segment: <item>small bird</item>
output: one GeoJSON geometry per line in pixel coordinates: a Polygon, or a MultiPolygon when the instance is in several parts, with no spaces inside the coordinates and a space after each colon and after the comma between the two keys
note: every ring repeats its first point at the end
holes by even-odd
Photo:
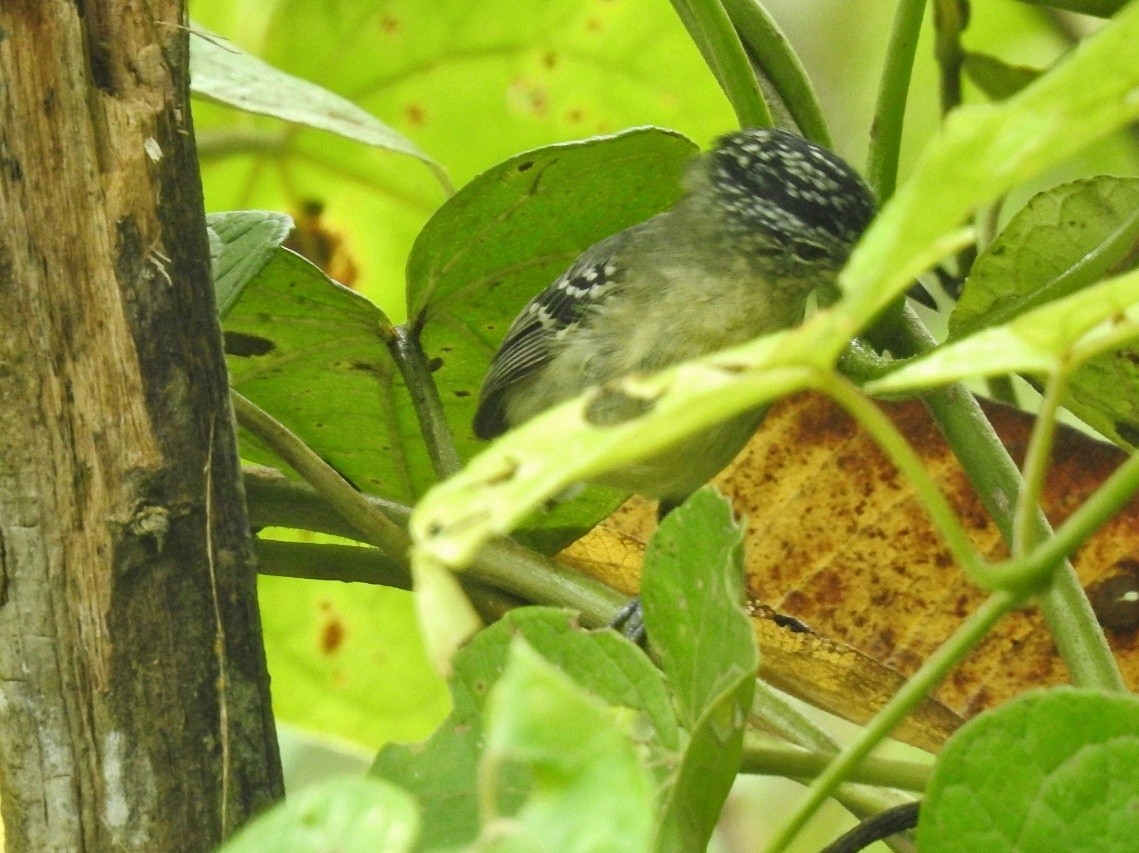
{"type": "MultiPolygon", "coordinates": [[[[669,210],[596,243],[524,307],[507,332],[484,381],[473,425],[476,436],[488,440],[579,393],[631,374],[650,373],[794,325],[802,319],[808,294],[821,284],[833,281],[876,211],[874,196],[858,174],[836,155],[786,130],[747,129],[726,135],[687,168],[684,196],[669,210]]],[[[600,481],[659,500],[662,515],[718,473],[747,442],[763,415],[763,409],[741,415],[600,481]]]]}

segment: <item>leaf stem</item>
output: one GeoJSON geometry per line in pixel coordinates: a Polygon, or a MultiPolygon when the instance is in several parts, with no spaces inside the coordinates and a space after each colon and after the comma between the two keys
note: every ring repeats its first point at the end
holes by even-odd
{"type": "Polygon", "coordinates": [[[1067,385],[1067,372],[1062,370],[1050,377],[1040,408],[1037,413],[1023,465],[1024,484],[1019,495],[1013,519],[1011,551],[1015,560],[1023,560],[1024,556],[1039,544],[1044,535],[1039,523],[1039,507],[1051,456],[1058,410],[1067,385]]]}
{"type": "Polygon", "coordinates": [[[926,0],[899,0],[888,47],[871,133],[867,171],[869,183],[876,193],[879,205],[883,205],[893,194],[896,185],[902,132],[908,91],[926,0]]]}
{"type": "Polygon", "coordinates": [[[1004,615],[1021,603],[1019,597],[1004,591],[998,591],[991,596],[962,624],[954,634],[927,659],[915,674],[866,726],[854,741],[843,750],[813,782],[805,799],[769,846],[768,851],[783,851],[807,821],[834,791],[893,729],[909,713],[930,693],[1004,615]]]}
{"type": "Polygon", "coordinates": [[[733,108],[741,127],[771,127],[773,123],[771,115],[743,44],[720,0],[671,0],[673,6],[721,87],[733,108]]]}
{"type": "Polygon", "coordinates": [[[430,366],[421,345],[418,334],[404,326],[381,328],[381,336],[399,368],[418,419],[420,427],[435,473],[440,480],[455,474],[462,466],[430,366]]]}
{"type": "Polygon", "coordinates": [[[773,86],[799,128],[807,139],[828,148],[833,146],[828,126],[815,91],[805,70],[788,39],[762,4],[756,0],[724,0],[724,8],[750,55],[773,86]]]}
{"type": "MultiPolygon", "coordinates": [[[[747,774],[782,776],[795,779],[806,779],[818,777],[835,757],[835,751],[810,750],[785,744],[760,736],[748,734],[745,739],[740,771],[747,774]]],[[[867,757],[845,778],[846,782],[894,788],[910,791],[925,791],[932,773],[933,764],[867,757]]]]}
{"type": "Polygon", "coordinates": [[[285,461],[351,525],[363,539],[381,549],[389,556],[407,565],[410,540],[405,530],[392,521],[372,504],[343,477],[284,425],[236,391],[231,388],[231,398],[238,423],[266,444],[285,461]]]}
{"type": "MultiPolygon", "coordinates": [[[[964,385],[959,383],[925,394],[924,401],[1006,542],[1012,542],[1013,516],[1022,484],[1020,473],[972,394],[964,385]]],[[[1070,561],[1057,561],[1050,586],[1039,595],[1038,601],[1057,647],[1076,686],[1109,690],[1125,690],[1122,676],[1070,561]]],[[[917,355],[930,349],[935,341],[911,309],[906,307],[889,330],[876,330],[887,335],[891,350],[902,356],[917,355]]],[[[1043,535],[1050,538],[1051,527],[1037,506],[1036,511],[1043,535]]],[[[1012,578],[1002,580],[1003,571],[988,567],[993,577],[1003,584],[1012,578]]]]}
{"type": "MultiPolygon", "coordinates": [[[[459,575],[460,581],[466,584],[468,578],[529,602],[569,607],[581,612],[584,623],[593,627],[606,626],[627,600],[623,595],[546,557],[507,539],[488,542],[469,568],[459,575]]],[[[255,526],[277,526],[298,528],[357,538],[361,537],[359,530],[340,515],[336,506],[326,495],[305,484],[289,480],[275,470],[259,466],[243,466],[243,472],[251,522],[255,526]]],[[[378,513],[382,513],[402,530],[411,512],[407,506],[356,493],[378,513]]]]}

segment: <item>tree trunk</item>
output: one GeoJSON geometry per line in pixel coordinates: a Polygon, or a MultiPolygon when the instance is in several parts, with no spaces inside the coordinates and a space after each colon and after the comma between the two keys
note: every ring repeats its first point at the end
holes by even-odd
{"type": "Polygon", "coordinates": [[[187,37],[182,0],[0,0],[0,802],[9,850],[203,850],[213,847],[253,812],[280,796],[282,785],[256,601],[253,559],[243,501],[214,299],[187,92],[187,37]]]}

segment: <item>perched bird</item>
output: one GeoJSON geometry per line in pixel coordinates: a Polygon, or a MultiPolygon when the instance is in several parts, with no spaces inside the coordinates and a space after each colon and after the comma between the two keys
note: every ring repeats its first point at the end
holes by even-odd
{"type": "MultiPolygon", "coordinates": [[[[475,434],[486,440],[583,391],[630,374],[651,372],[794,325],[802,319],[808,294],[819,285],[833,280],[876,211],[871,191],[853,169],[834,154],[791,133],[779,130],[749,129],[727,135],[688,167],[683,197],[669,210],[601,241],[586,250],[569,269],[525,306],[509,329],[484,382],[474,422],[475,434]]],[[[747,441],[763,415],[762,410],[741,415],[601,481],[660,500],[662,512],[679,503],[722,469],[747,441]]]]}

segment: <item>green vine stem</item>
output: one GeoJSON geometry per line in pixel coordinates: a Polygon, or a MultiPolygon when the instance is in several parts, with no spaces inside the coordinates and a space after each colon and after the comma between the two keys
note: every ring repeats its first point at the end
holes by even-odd
{"type": "Polygon", "coordinates": [[[1057,414],[1067,385],[1067,370],[1062,370],[1050,378],[1034,423],[1023,466],[1023,487],[1020,492],[1013,518],[1011,550],[1014,559],[1023,560],[1024,556],[1037,546],[1045,534],[1039,523],[1039,513],[1037,509],[1040,505],[1054,441],[1057,414]]]}
{"type": "Polygon", "coordinates": [[[741,127],[772,127],[772,117],[743,44],[720,0],[671,0],[673,6],[721,87],[733,108],[741,127]]]}
{"type": "Polygon", "coordinates": [[[239,424],[262,441],[285,461],[349,523],[363,539],[381,549],[389,556],[406,565],[410,540],[405,530],[389,519],[298,437],[273,417],[232,388],[231,397],[236,418],[239,424]]]}
{"type": "Polygon", "coordinates": [[[949,673],[975,646],[1005,614],[1022,603],[1021,599],[1010,593],[1000,590],[989,597],[958,629],[953,635],[928,658],[914,675],[868,724],[853,742],[843,750],[813,782],[806,797],[769,847],[770,851],[783,851],[819,807],[870,753],[949,673]]]}
{"type": "MultiPolygon", "coordinates": [[[[749,735],[745,737],[740,772],[748,774],[782,776],[795,779],[810,779],[819,776],[835,757],[835,752],[810,750],[784,744],[759,736],[749,735]]],[[[851,783],[864,784],[918,792],[925,790],[932,774],[933,764],[867,757],[845,779],[851,783]]]]}
{"type": "Polygon", "coordinates": [[[417,333],[404,326],[380,328],[380,334],[400,371],[413,405],[435,474],[440,480],[455,474],[462,466],[432,373],[417,333]]]}
{"type": "Polygon", "coordinates": [[[882,206],[893,194],[896,184],[903,124],[910,81],[926,0],[899,0],[896,10],[871,131],[867,173],[869,182],[882,206]]]}
{"type": "Polygon", "coordinates": [[[936,38],[935,53],[940,73],[940,104],[942,117],[962,103],[962,86],[961,75],[965,57],[962,49],[960,37],[968,23],[969,9],[966,0],[934,0],[933,11],[936,38]]]}
{"type": "Polygon", "coordinates": [[[1020,569],[1031,577],[1047,570],[1080,547],[1100,527],[1113,517],[1139,493],[1139,452],[1135,452],[1062,524],[1053,537],[1046,540],[1018,564],[1020,569]]]}
{"type": "Polygon", "coordinates": [[[724,0],[724,8],[750,55],[773,86],[794,120],[806,138],[828,148],[833,146],[828,126],[815,91],[805,70],[789,41],[759,0],[724,0]]]}
{"type": "MultiPolygon", "coordinates": [[[[772,732],[797,747],[832,758],[839,752],[839,744],[783,697],[761,679],[757,679],[749,728],[745,735],[745,748],[741,772],[749,772],[748,745],[754,737],[757,743],[762,736],[757,730],[772,732]]],[[[834,797],[845,809],[860,820],[878,813],[899,803],[899,797],[891,792],[845,783],[836,790],[834,797]]],[[[887,840],[888,846],[901,852],[900,847],[887,840]]]]}
{"type": "Polygon", "coordinates": [[[819,390],[829,395],[844,408],[866,429],[899,469],[915,492],[962,570],[978,584],[986,587],[990,585],[990,577],[968,534],[947,500],[929,475],[917,454],[886,415],[856,387],[837,374],[819,372],[811,383],[819,390]]]}
{"type": "MultiPolygon", "coordinates": [[[[1006,542],[1012,542],[1014,512],[1022,485],[1020,473],[972,394],[959,383],[925,394],[923,400],[1006,542]]],[[[1056,561],[1051,584],[1037,598],[1059,652],[1076,686],[1109,690],[1126,689],[1119,669],[1071,564],[1066,560],[1056,561]]],[[[891,351],[903,356],[917,355],[930,349],[935,342],[911,308],[890,318],[895,321],[888,329],[875,329],[876,336],[884,336],[891,351]]],[[[1035,508],[1043,534],[1051,540],[1051,529],[1040,510],[1035,508]]],[[[994,578],[1001,574],[990,567],[994,578]]]]}
{"type": "MultiPolygon", "coordinates": [[[[255,537],[254,548],[258,561],[258,572],[265,575],[341,582],[377,584],[408,591],[413,587],[408,569],[375,548],[350,545],[282,541],[255,537]]],[[[459,580],[464,590],[481,617],[488,622],[498,619],[510,609],[520,606],[525,602],[460,575],[459,580]]]]}
{"type": "MultiPolygon", "coordinates": [[[[490,542],[470,567],[457,576],[464,584],[468,577],[480,583],[530,602],[568,607],[581,612],[584,623],[595,628],[609,624],[615,614],[626,602],[626,598],[608,587],[508,539],[490,542]]],[[[255,527],[266,526],[292,527],[358,538],[361,532],[339,515],[339,509],[327,496],[308,485],[289,480],[275,470],[257,466],[244,466],[243,471],[251,522],[255,527]]],[[[402,530],[410,514],[410,507],[355,493],[376,512],[384,515],[402,530]]]]}

